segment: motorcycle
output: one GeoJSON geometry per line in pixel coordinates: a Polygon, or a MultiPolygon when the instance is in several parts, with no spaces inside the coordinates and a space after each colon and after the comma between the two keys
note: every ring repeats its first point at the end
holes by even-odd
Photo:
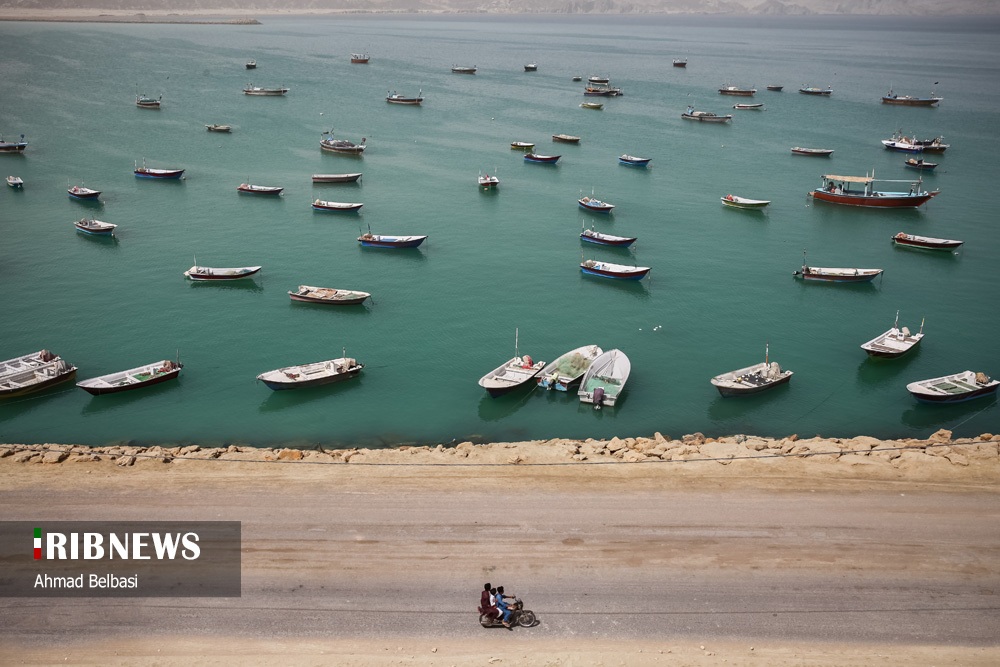
{"type": "MultiPolygon", "coordinates": [[[[510,622],[511,626],[531,627],[536,623],[536,617],[533,611],[523,608],[523,601],[516,596],[508,606],[511,612],[510,622]]],[[[488,613],[491,610],[481,607],[477,607],[480,614],[479,621],[483,628],[503,627],[502,620],[502,613],[492,618],[488,613]]]]}

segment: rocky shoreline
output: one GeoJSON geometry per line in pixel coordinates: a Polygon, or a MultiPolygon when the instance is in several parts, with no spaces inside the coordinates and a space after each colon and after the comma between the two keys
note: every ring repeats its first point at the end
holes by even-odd
{"type": "Polygon", "coordinates": [[[976,437],[953,439],[950,431],[941,429],[926,439],[881,440],[866,436],[846,438],[801,437],[770,438],[742,435],[713,438],[695,432],[676,439],[658,432],[651,437],[615,437],[609,440],[556,439],[507,443],[407,446],[385,449],[323,449],[260,448],[235,444],[224,447],[203,448],[198,445],[174,446],[134,446],[122,445],[94,447],[62,444],[0,445],[0,458],[19,464],[61,464],[94,463],[128,468],[137,464],[179,465],[189,461],[204,461],[265,464],[269,463],[349,465],[516,465],[684,464],[690,466],[739,467],[751,465],[756,469],[784,473],[792,460],[823,465],[823,474],[861,470],[880,476],[956,474],[969,475],[973,470],[991,476],[1000,471],[1000,434],[984,433],[976,437]]]}

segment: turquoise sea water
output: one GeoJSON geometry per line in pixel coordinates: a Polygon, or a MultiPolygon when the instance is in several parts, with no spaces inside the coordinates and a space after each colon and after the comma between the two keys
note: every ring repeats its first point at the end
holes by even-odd
{"type": "Polygon", "coordinates": [[[904,389],[909,381],[970,369],[1000,375],[996,270],[1000,247],[995,209],[1000,92],[998,20],[832,19],[741,20],[652,17],[288,18],[247,26],[0,23],[0,133],[31,142],[24,156],[0,156],[0,171],[24,177],[25,189],[0,191],[0,359],[49,348],[78,366],[81,379],[180,355],[185,368],[178,382],[115,396],[93,397],[70,385],[0,405],[0,440],[7,442],[114,442],[391,445],[399,443],[683,433],[919,437],[943,427],[965,436],[1000,428],[996,399],[948,407],[918,405],[904,389]],[[490,400],[476,380],[514,354],[515,328],[521,353],[547,360],[585,343],[623,349],[632,361],[632,376],[617,407],[597,412],[565,394],[535,392],[490,400]],[[871,211],[814,203],[805,195],[827,173],[912,179],[901,155],[879,144],[897,129],[952,144],[924,185],[942,193],[919,211],[871,211]],[[342,356],[343,349],[367,365],[359,380],[316,390],[273,393],[253,378],[268,369],[342,356]],[[750,399],[722,399],[708,381],[713,375],[761,361],[768,341],[772,360],[796,372],[789,385],[750,399]],[[898,308],[901,324],[915,331],[926,317],[923,348],[900,361],[871,362],[857,346],[890,327],[898,308]],[[803,284],[792,278],[806,248],[813,265],[885,268],[883,279],[863,287],[803,284]],[[359,308],[325,308],[292,303],[286,293],[301,283],[370,291],[375,302],[359,308]],[[230,285],[191,284],[181,276],[196,258],[204,266],[264,265],[256,281],[230,285]],[[635,285],[581,276],[582,257],[652,266],[651,279],[635,285]],[[603,73],[626,92],[599,111],[579,109],[583,86],[570,78],[603,73]],[[418,251],[361,250],[355,237],[369,226],[374,233],[430,235],[418,251]],[[955,255],[898,250],[889,241],[899,231],[966,241],[955,255]],[[640,239],[630,252],[585,246],[577,238],[582,224],[640,239]],[[369,143],[363,159],[320,153],[320,133],[333,128],[338,136],[369,143]],[[757,86],[764,112],[732,111],[736,99],[715,92],[726,83],[757,86]],[[891,85],[898,94],[942,95],[939,109],[891,107],[878,102],[891,85]],[[564,155],[556,168],[527,164],[508,145],[513,140],[537,141],[538,152],[564,155]],[[119,225],[117,241],[75,234],[72,221],[89,215],[119,225]],[[182,183],[134,179],[132,163],[145,158],[151,167],[187,169],[182,183]],[[312,198],[365,202],[360,215],[316,214],[309,207],[312,198]],[[701,125],[679,118],[686,106],[736,115],[730,126],[701,125]],[[726,209],[718,199],[728,193],[773,201],[764,214],[726,209]],[[590,192],[618,206],[610,218],[584,213],[575,200],[590,192]],[[69,200],[64,190],[75,183],[101,189],[103,203],[95,208],[69,200]],[[312,186],[311,173],[364,172],[358,185],[312,186]],[[238,196],[235,186],[244,181],[286,188],[278,199],[238,196]],[[252,98],[240,92],[248,84],[291,88],[284,98],[252,98]],[[388,90],[427,97],[421,108],[385,104],[388,90]],[[790,155],[793,145],[836,149],[827,160],[790,155]],[[654,158],[648,171],[618,166],[622,152],[654,158]],[[480,170],[499,174],[499,192],[482,193],[475,184],[480,170]],[[159,112],[135,108],[135,93],[164,97],[159,112]],[[799,95],[802,86],[833,86],[830,99],[799,95]],[[552,144],[554,132],[581,136],[580,145],[552,144]],[[451,74],[452,64],[479,66],[475,77],[451,74]],[[208,123],[233,124],[231,136],[205,132],[208,123]],[[369,51],[370,65],[350,65],[354,51],[369,51]],[[672,58],[688,58],[687,69],[671,67],[672,58]]]}

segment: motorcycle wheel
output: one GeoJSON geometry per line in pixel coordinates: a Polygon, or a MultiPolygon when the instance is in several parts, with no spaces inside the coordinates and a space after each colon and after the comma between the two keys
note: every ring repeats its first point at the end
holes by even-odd
{"type": "Polygon", "coordinates": [[[536,621],[535,615],[532,611],[528,610],[522,610],[519,616],[518,620],[518,624],[522,627],[530,627],[534,625],[536,621]]]}
{"type": "Polygon", "coordinates": [[[479,619],[481,626],[485,628],[488,628],[492,626],[492,622],[489,616],[482,614],[479,619]]]}

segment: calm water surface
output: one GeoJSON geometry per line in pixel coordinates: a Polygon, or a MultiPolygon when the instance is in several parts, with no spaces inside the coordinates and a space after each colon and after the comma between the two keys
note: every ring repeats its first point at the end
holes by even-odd
{"type": "Polygon", "coordinates": [[[970,369],[999,376],[995,198],[1000,59],[997,20],[799,19],[749,21],[657,18],[382,18],[268,18],[260,27],[0,23],[0,130],[7,139],[24,133],[31,144],[24,156],[0,156],[0,171],[24,177],[24,191],[0,191],[1,359],[48,347],[77,365],[82,379],[178,355],[186,366],[178,382],[116,396],[94,397],[70,385],[0,405],[0,440],[7,442],[189,442],[311,445],[359,442],[374,446],[411,442],[688,433],[919,437],[944,427],[966,436],[1000,428],[995,399],[942,408],[917,404],[904,389],[909,381],[970,369]],[[618,408],[596,411],[563,394],[531,392],[492,401],[475,382],[513,353],[517,329],[520,353],[547,360],[586,343],[625,350],[634,370],[618,408]],[[897,129],[952,144],[924,185],[943,193],[918,211],[870,211],[814,203],[806,196],[825,173],[911,179],[904,158],[879,144],[897,129]],[[273,393],[253,378],[267,369],[342,356],[344,350],[367,365],[359,380],[315,390],[273,393]],[[713,375],[761,361],[768,341],[772,359],[796,373],[789,386],[749,399],[721,399],[708,381],[713,375]],[[919,351],[900,361],[871,362],[858,346],[889,327],[898,309],[901,324],[928,334],[919,351]],[[868,287],[806,285],[792,279],[805,251],[815,266],[883,267],[884,277],[868,287]],[[370,291],[374,304],[333,309],[291,303],[286,293],[301,283],[370,291]],[[229,285],[191,284],[181,275],[196,259],[206,266],[264,265],[255,281],[229,285]],[[652,267],[651,280],[630,284],[583,277],[577,264],[589,257],[652,267]],[[570,77],[604,74],[626,92],[597,111],[580,109],[583,85],[570,77]],[[361,249],[355,238],[365,229],[384,234],[429,234],[428,242],[416,252],[361,249]],[[965,240],[954,255],[898,250],[889,240],[898,231],[965,240]],[[584,247],[577,238],[582,225],[640,238],[631,251],[584,247]],[[320,153],[320,134],[329,130],[369,146],[362,159],[320,153]],[[891,85],[900,94],[944,96],[939,109],[891,107],[878,102],[891,85]],[[75,233],[71,222],[90,215],[119,225],[117,240],[93,239],[75,233]],[[756,87],[765,112],[732,111],[739,99],[716,94],[724,84],[756,87]],[[525,164],[509,142],[537,141],[539,152],[563,154],[556,168],[525,164]],[[182,182],[135,180],[132,164],[145,159],[150,166],[188,170],[182,182]],[[729,126],[698,125],[679,118],[687,105],[737,116],[729,126]],[[312,198],[365,202],[360,215],[316,214],[309,207],[312,198]],[[727,193],[773,201],[764,213],[726,209],[718,200],[727,193]],[[364,172],[357,185],[312,186],[311,173],[364,172]],[[611,217],[586,214],[575,201],[591,193],[618,206],[611,217]],[[105,192],[96,208],[69,200],[64,190],[77,183],[105,192]],[[281,199],[239,196],[238,183],[284,186],[281,199]],[[291,88],[283,98],[253,98],[240,93],[248,83],[291,88]],[[421,108],[385,104],[388,90],[427,97],[421,108]],[[793,145],[836,149],[826,160],[791,156],[793,145]],[[480,170],[499,174],[499,192],[482,193],[475,184],[480,170]],[[647,171],[617,165],[622,152],[653,158],[647,171]],[[135,108],[135,93],[164,97],[159,112],[135,108]],[[830,98],[799,95],[803,85],[833,87],[830,98]],[[368,66],[349,64],[349,53],[364,50],[373,56],[368,66]],[[580,145],[551,143],[554,132],[581,136],[580,145]],[[208,123],[233,124],[231,135],[205,132],[208,123]],[[476,76],[453,75],[454,64],[479,67],[476,76]],[[688,58],[686,70],[670,66],[673,58],[688,58]]]}

